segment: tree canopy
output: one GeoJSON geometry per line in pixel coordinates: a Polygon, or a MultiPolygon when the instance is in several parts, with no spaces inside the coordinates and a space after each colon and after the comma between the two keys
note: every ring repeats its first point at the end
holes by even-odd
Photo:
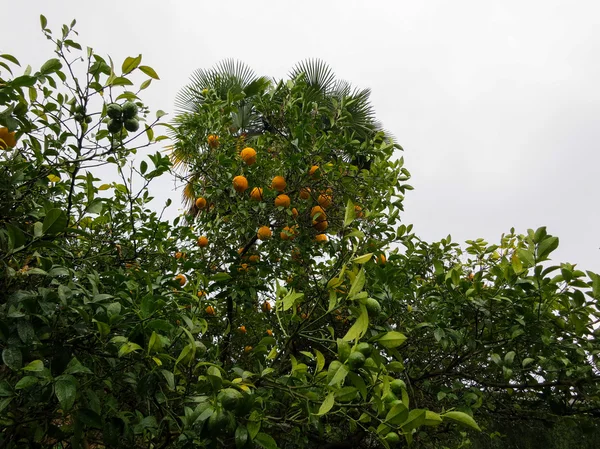
{"type": "Polygon", "coordinates": [[[511,229],[495,245],[478,238],[461,246],[448,237],[438,242],[424,242],[402,218],[404,195],[411,189],[400,146],[376,119],[368,92],[336,78],[329,66],[315,59],[298,63],[283,81],[257,75],[241,62],[225,61],[212,69],[198,70],[176,98],[176,116],[166,122],[163,111],[152,112],[142,98],[160,76],[136,55],[118,64],[78,44],[73,22],[54,35],[41,16],[42,31],[55,46],[55,55],[36,71],[22,67],[15,56],[0,54],[0,325],[0,447],[287,448],[466,447],[472,438],[494,438],[503,419],[596,429],[599,405],[596,327],[599,317],[600,277],[570,264],[549,259],[560,242],[543,227],[520,234],[511,229]],[[187,213],[171,221],[162,217],[167,206],[156,207],[147,186],[166,182],[173,175],[181,184],[187,213]],[[98,178],[99,166],[114,173],[113,182],[98,178]],[[166,144],[166,149],[146,154],[146,147],[166,144]]]}

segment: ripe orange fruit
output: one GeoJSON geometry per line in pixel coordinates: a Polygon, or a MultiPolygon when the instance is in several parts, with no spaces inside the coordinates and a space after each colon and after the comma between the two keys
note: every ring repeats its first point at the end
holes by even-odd
{"type": "Polygon", "coordinates": [[[183,255],[181,252],[176,252],[175,257],[177,259],[181,259],[183,255]]]}
{"type": "Polygon", "coordinates": [[[309,175],[314,178],[317,178],[319,175],[320,174],[318,170],[319,170],[319,166],[318,165],[314,165],[310,168],[309,173],[309,175]]]}
{"type": "Polygon", "coordinates": [[[285,226],[280,234],[280,238],[283,240],[291,240],[295,237],[296,231],[296,230],[297,229],[286,226],[286,228],[285,226]]]}
{"type": "Polygon", "coordinates": [[[208,136],[207,140],[210,148],[217,148],[219,145],[219,137],[211,134],[211,135],[208,136]]]}
{"type": "Polygon", "coordinates": [[[240,157],[246,164],[250,166],[254,164],[256,161],[257,152],[252,148],[248,147],[242,150],[240,154],[240,157]]]}
{"type": "Polygon", "coordinates": [[[206,307],[205,312],[209,315],[214,316],[215,314],[215,310],[213,306],[211,305],[210,305],[206,307]]]}
{"type": "Polygon", "coordinates": [[[326,195],[320,194],[317,201],[322,208],[326,209],[330,207],[332,202],[332,196],[330,195],[326,195]]]}
{"type": "Polygon", "coordinates": [[[314,229],[320,232],[324,232],[328,227],[328,222],[326,221],[313,221],[313,225],[314,229]]]}
{"type": "Polygon", "coordinates": [[[385,254],[381,253],[377,258],[377,263],[381,265],[385,265],[387,261],[385,254]]]}
{"type": "Polygon", "coordinates": [[[281,194],[275,198],[274,203],[276,207],[282,207],[286,208],[290,206],[291,202],[289,195],[281,194]]]}
{"type": "Polygon", "coordinates": [[[247,179],[243,176],[240,175],[233,178],[233,186],[235,191],[239,193],[242,193],[246,191],[248,187],[248,183],[247,179]]]}
{"type": "Polygon", "coordinates": [[[252,351],[253,347],[248,345],[247,347],[246,345],[244,349],[245,353],[248,353],[252,351]]]}
{"type": "Polygon", "coordinates": [[[306,200],[310,198],[310,195],[311,189],[307,187],[300,189],[299,195],[301,199],[306,200]]]}
{"type": "Polygon", "coordinates": [[[202,236],[198,238],[197,243],[199,247],[204,248],[208,246],[209,242],[207,237],[206,236],[202,236]]]}
{"type": "Polygon", "coordinates": [[[246,327],[243,325],[238,328],[238,329],[240,333],[246,334],[247,332],[246,327]]]}
{"type": "Polygon", "coordinates": [[[363,214],[361,206],[357,205],[355,205],[354,208],[355,212],[355,216],[356,218],[360,218],[363,217],[363,214]]]}
{"type": "Polygon", "coordinates": [[[180,285],[180,286],[184,286],[186,284],[187,280],[186,276],[182,274],[178,274],[175,278],[175,280],[179,281],[180,285]]]}
{"type": "Polygon", "coordinates": [[[7,127],[0,127],[0,149],[4,149],[16,147],[16,143],[15,132],[9,132],[7,127]]]}
{"type": "Polygon", "coordinates": [[[200,289],[197,293],[197,296],[200,297],[201,297],[206,295],[206,292],[201,290],[200,289]]]}
{"type": "Polygon", "coordinates": [[[263,197],[263,189],[259,187],[254,187],[251,192],[250,195],[251,199],[255,200],[256,201],[261,201],[263,197]]]}
{"type": "Polygon", "coordinates": [[[268,329],[266,331],[267,335],[272,336],[273,336],[273,334],[272,330],[268,329]]]}
{"type": "Polygon", "coordinates": [[[272,307],[271,304],[267,301],[266,301],[262,303],[261,308],[264,313],[266,313],[270,312],[272,307]]]}
{"type": "Polygon", "coordinates": [[[286,181],[285,180],[282,176],[275,176],[272,181],[271,188],[277,191],[282,192],[284,191],[287,185],[286,181]]]}
{"type": "Polygon", "coordinates": [[[248,264],[244,263],[242,263],[238,269],[238,272],[247,272],[248,270],[248,264]]]}
{"type": "Polygon", "coordinates": [[[260,256],[258,255],[252,255],[249,257],[249,261],[255,263],[259,261],[260,260],[260,256]]]}
{"type": "Polygon", "coordinates": [[[298,212],[296,208],[292,208],[291,212],[292,214],[292,216],[295,220],[298,216],[298,212]]]}
{"type": "Polygon", "coordinates": [[[301,316],[302,319],[305,320],[309,317],[308,316],[306,313],[302,313],[301,316]]]}
{"type": "Polygon", "coordinates": [[[202,197],[200,197],[196,199],[195,204],[198,209],[203,209],[206,207],[207,203],[206,199],[202,197]]]}
{"type": "Polygon", "coordinates": [[[258,239],[263,240],[264,240],[268,239],[272,237],[272,233],[271,229],[267,226],[264,226],[260,227],[257,233],[257,235],[258,239]]]}
{"type": "Polygon", "coordinates": [[[327,217],[326,218],[325,210],[320,206],[314,206],[311,210],[310,214],[312,219],[317,222],[325,221],[327,217]]]}
{"type": "Polygon", "coordinates": [[[319,234],[315,236],[315,241],[320,242],[318,243],[323,243],[328,241],[328,239],[327,235],[323,234],[319,234]]]}

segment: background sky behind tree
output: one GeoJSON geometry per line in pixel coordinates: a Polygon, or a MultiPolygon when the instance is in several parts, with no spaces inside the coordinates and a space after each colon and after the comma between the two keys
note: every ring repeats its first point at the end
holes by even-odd
{"type": "MultiPolygon", "coordinates": [[[[415,224],[417,235],[432,241],[451,234],[455,241],[481,237],[493,242],[513,226],[520,232],[544,225],[562,240],[554,260],[576,262],[582,268],[600,271],[600,248],[598,194],[600,190],[600,121],[600,3],[596,1],[490,1],[472,0],[412,2],[404,1],[199,1],[111,0],[100,3],[65,0],[58,2],[1,0],[7,5],[0,33],[0,52],[14,54],[37,70],[52,49],[39,30],[39,13],[45,14],[52,29],[76,17],[81,42],[93,46],[98,53],[111,55],[117,65],[126,57],[143,53],[144,62],[156,69],[162,79],[148,89],[145,99],[152,108],[172,112],[175,96],[196,68],[209,68],[226,57],[242,60],[259,74],[282,78],[297,61],[316,57],[328,62],[338,77],[372,90],[372,101],[379,119],[405,149],[404,155],[415,189],[406,196],[404,222],[415,224]]],[[[153,190],[162,203],[169,195],[174,201],[171,216],[178,214],[180,190],[174,193],[172,184],[153,190]]]]}

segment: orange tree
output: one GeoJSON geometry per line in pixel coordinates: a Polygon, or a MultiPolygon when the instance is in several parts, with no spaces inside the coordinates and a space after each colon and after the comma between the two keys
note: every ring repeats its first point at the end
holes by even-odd
{"type": "MultiPolygon", "coordinates": [[[[396,229],[409,174],[394,152],[401,149],[375,122],[366,90],[358,90],[335,78],[329,69],[318,61],[298,64],[287,81],[267,82],[242,65],[226,62],[210,71],[198,71],[179,97],[180,112],[172,125],[173,159],[181,168],[185,202],[191,206],[187,218],[198,236],[205,236],[201,257],[189,262],[207,293],[204,317],[209,324],[205,337],[214,344],[210,357],[196,366],[217,387],[231,383],[254,398],[255,408],[239,420],[234,435],[239,445],[248,440],[266,447],[318,447],[324,443],[344,445],[395,445],[402,439],[412,442],[415,429],[453,419],[478,429],[470,415],[455,410],[441,414],[411,405],[406,384],[397,374],[404,370],[400,349],[407,341],[387,307],[371,296],[370,282],[386,270],[385,249],[396,239],[396,229]]],[[[197,411],[210,428],[212,418],[225,424],[230,416],[221,403],[209,401],[197,411]]]]}

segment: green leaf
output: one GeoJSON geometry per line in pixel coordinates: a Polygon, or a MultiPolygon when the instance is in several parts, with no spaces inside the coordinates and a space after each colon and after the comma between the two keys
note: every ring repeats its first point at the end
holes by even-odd
{"type": "Polygon", "coordinates": [[[46,28],[47,24],[47,20],[45,16],[44,15],[40,15],[40,20],[41,28],[44,29],[46,28]]]}
{"type": "Polygon", "coordinates": [[[288,310],[293,307],[296,301],[301,299],[304,297],[304,293],[301,293],[297,292],[293,289],[291,289],[291,291],[281,300],[276,301],[282,303],[282,310],[284,311],[288,310]]]}
{"type": "Polygon", "coordinates": [[[348,293],[348,298],[352,299],[355,295],[361,292],[364,287],[366,280],[364,270],[365,269],[361,268],[355,278],[348,293]]]}
{"type": "Polygon", "coordinates": [[[127,342],[121,346],[118,352],[118,357],[122,357],[132,352],[137,351],[142,349],[141,346],[135,343],[131,342],[127,342]]]}
{"type": "Polygon", "coordinates": [[[399,425],[405,422],[409,415],[409,411],[407,407],[401,402],[393,406],[389,411],[386,416],[385,421],[390,423],[394,425],[399,425]]]}
{"type": "Polygon", "coordinates": [[[339,369],[336,372],[332,379],[329,383],[330,386],[338,385],[342,383],[345,379],[349,372],[349,368],[345,365],[341,365],[339,369]]]}
{"type": "Polygon", "coordinates": [[[13,79],[13,80],[8,83],[11,87],[30,87],[34,86],[37,80],[37,78],[33,76],[25,75],[13,79]]]}
{"type": "Polygon", "coordinates": [[[436,426],[442,423],[442,416],[437,413],[427,410],[426,412],[424,425],[429,426],[436,426]]]}
{"type": "Polygon", "coordinates": [[[246,444],[249,436],[248,431],[245,426],[244,426],[240,424],[236,429],[235,434],[235,440],[236,448],[239,449],[243,448],[246,444]]]}
{"type": "MultiPolygon", "coordinates": [[[[246,426],[248,430],[251,441],[255,439],[261,427],[261,422],[259,421],[252,421],[252,420],[247,422],[246,426]]],[[[252,419],[252,414],[251,417],[252,419]]]]}
{"type": "Polygon", "coordinates": [[[316,373],[320,372],[324,367],[325,363],[325,358],[323,354],[318,350],[314,349],[315,354],[317,363],[316,364],[316,373]]]}
{"type": "Polygon", "coordinates": [[[1,53],[0,58],[2,58],[9,61],[18,66],[20,66],[20,64],[18,60],[13,56],[9,54],[2,54],[1,53]]]}
{"type": "Polygon", "coordinates": [[[424,424],[426,417],[426,411],[422,409],[414,409],[409,412],[407,420],[402,423],[401,427],[404,432],[409,432],[414,429],[415,429],[424,424]]]}
{"type": "Polygon", "coordinates": [[[222,272],[215,274],[211,279],[216,282],[220,282],[225,281],[231,279],[231,277],[228,273],[222,272]]]}
{"type": "Polygon", "coordinates": [[[559,239],[556,237],[547,237],[538,245],[537,250],[537,260],[545,260],[550,253],[556,249],[559,245],[559,239]]]}
{"type": "Polygon", "coordinates": [[[472,428],[476,430],[481,431],[480,427],[477,424],[473,418],[469,415],[465,413],[457,411],[451,411],[441,415],[444,420],[450,419],[451,420],[456,421],[464,425],[472,428]]]}
{"type": "Polygon", "coordinates": [[[355,258],[350,261],[357,264],[363,264],[371,260],[373,255],[373,253],[369,253],[355,258]]]}
{"type": "Polygon", "coordinates": [[[524,368],[533,363],[534,361],[535,363],[535,359],[531,358],[525,358],[522,362],[522,367],[524,368]]]}
{"type": "Polygon", "coordinates": [[[127,57],[123,63],[122,66],[122,71],[123,75],[125,75],[131,72],[137,68],[141,62],[142,58],[141,54],[137,56],[139,57],[127,57]]]}
{"type": "Polygon", "coordinates": [[[338,356],[340,362],[344,363],[348,358],[349,357],[351,352],[351,348],[349,344],[346,340],[337,338],[337,342],[338,356]]]}
{"type": "Polygon", "coordinates": [[[504,360],[505,365],[510,366],[512,365],[516,354],[514,351],[510,351],[505,355],[504,360]]]}
{"type": "Polygon", "coordinates": [[[353,385],[357,388],[363,399],[364,400],[366,400],[368,394],[366,385],[362,377],[356,373],[350,372],[349,371],[348,376],[353,385]]]}
{"type": "Polygon", "coordinates": [[[63,373],[64,374],[75,374],[79,373],[88,374],[92,374],[92,371],[86,367],[81,364],[79,360],[75,357],[69,362],[63,373]]]}
{"type": "Polygon", "coordinates": [[[133,85],[133,83],[128,79],[124,77],[115,77],[110,84],[110,85],[115,86],[124,86],[133,85]]]}
{"type": "Polygon", "coordinates": [[[140,90],[143,90],[150,86],[152,79],[148,79],[143,82],[142,82],[140,86],[140,90]]]}
{"type": "Polygon", "coordinates": [[[6,398],[1,401],[0,402],[0,413],[1,413],[7,408],[10,403],[14,398],[15,397],[8,397],[10,398],[6,398]]]}
{"type": "Polygon", "coordinates": [[[43,226],[43,234],[55,234],[63,231],[67,224],[67,218],[65,212],[58,208],[54,208],[48,211],[44,219],[43,226]]]}
{"type": "Polygon", "coordinates": [[[158,80],[160,79],[155,70],[148,66],[139,66],[139,70],[141,71],[152,78],[158,80]]]}
{"type": "Polygon", "coordinates": [[[32,376],[25,376],[19,380],[15,386],[15,390],[18,390],[30,388],[31,386],[36,385],[39,381],[38,377],[32,376]]]}
{"type": "Polygon", "coordinates": [[[34,225],[34,237],[38,238],[42,236],[43,234],[43,223],[38,221],[34,225]]]}
{"type": "Polygon", "coordinates": [[[346,227],[350,225],[354,219],[355,217],[355,206],[353,202],[349,199],[348,199],[345,212],[344,226],[346,227]]]}
{"type": "Polygon", "coordinates": [[[44,367],[43,361],[39,360],[34,360],[28,364],[24,367],[23,368],[24,371],[39,372],[43,371],[44,367]]]}
{"type": "Polygon", "coordinates": [[[70,375],[63,375],[58,378],[55,383],[55,394],[63,410],[67,411],[71,409],[74,403],[76,396],[77,389],[76,386],[76,381],[74,377],[70,375]]]}
{"type": "Polygon", "coordinates": [[[55,72],[61,69],[62,65],[59,59],[54,58],[45,62],[40,69],[40,73],[43,75],[47,75],[55,72]]]}
{"type": "Polygon", "coordinates": [[[254,440],[257,444],[266,449],[278,449],[278,447],[275,441],[270,435],[261,432],[256,435],[256,436],[254,440]]]}
{"type": "Polygon", "coordinates": [[[321,405],[317,414],[318,416],[322,416],[329,412],[333,407],[335,403],[335,396],[333,392],[330,392],[326,397],[321,405]]]}
{"type": "Polygon", "coordinates": [[[390,331],[385,334],[376,341],[386,348],[394,348],[399,346],[403,344],[407,339],[405,335],[399,332],[395,331],[390,331]]]}
{"type": "Polygon", "coordinates": [[[369,326],[369,320],[368,313],[365,306],[361,304],[361,313],[358,318],[343,338],[343,340],[348,341],[358,340],[363,337],[367,330],[369,326]]]}
{"type": "Polygon", "coordinates": [[[9,223],[6,223],[6,229],[8,233],[9,239],[9,249],[16,250],[23,247],[25,244],[25,236],[23,232],[20,228],[9,223]]]}
{"type": "Polygon", "coordinates": [[[174,374],[171,372],[167,370],[161,370],[161,372],[165,378],[165,379],[170,390],[173,391],[175,390],[175,383],[174,374]]]}
{"type": "Polygon", "coordinates": [[[22,355],[20,349],[14,347],[10,347],[4,349],[2,353],[2,357],[4,364],[10,368],[11,370],[15,371],[20,369],[22,365],[22,355]]]}

